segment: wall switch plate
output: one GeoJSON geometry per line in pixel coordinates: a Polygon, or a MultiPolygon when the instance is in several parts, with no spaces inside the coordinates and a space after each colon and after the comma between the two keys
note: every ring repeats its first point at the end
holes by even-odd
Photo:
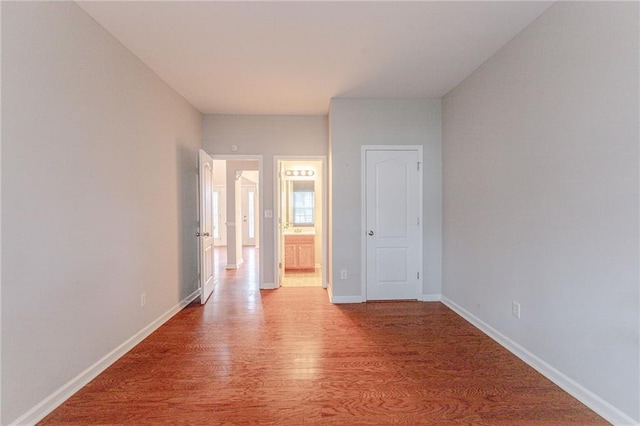
{"type": "Polygon", "coordinates": [[[269,209],[266,209],[264,212],[265,219],[266,218],[272,218],[273,216],[273,210],[269,209]]]}
{"type": "Polygon", "coordinates": [[[140,297],[140,306],[143,307],[146,305],[146,293],[142,293],[140,297]]]}
{"type": "Polygon", "coordinates": [[[342,269],[340,273],[340,278],[343,280],[347,279],[347,271],[346,269],[342,269]]]}
{"type": "Polygon", "coordinates": [[[520,305],[518,302],[514,301],[512,301],[512,314],[514,318],[520,319],[520,305]]]}

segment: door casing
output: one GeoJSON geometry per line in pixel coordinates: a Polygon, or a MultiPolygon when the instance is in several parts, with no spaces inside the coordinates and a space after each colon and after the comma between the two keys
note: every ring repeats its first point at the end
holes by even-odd
{"type": "Polygon", "coordinates": [[[322,169],[322,233],[321,237],[322,257],[322,287],[326,289],[328,285],[328,260],[327,255],[328,251],[327,242],[327,237],[328,233],[327,229],[328,219],[328,197],[327,199],[328,187],[327,160],[326,156],[290,156],[283,155],[279,156],[274,156],[273,168],[274,172],[273,178],[274,198],[273,205],[275,206],[274,213],[273,227],[274,231],[274,274],[275,288],[279,287],[279,278],[280,276],[279,263],[282,263],[284,269],[284,253],[279,251],[284,246],[284,242],[280,235],[280,229],[278,221],[278,216],[282,214],[280,204],[280,189],[279,166],[281,161],[320,161],[322,169]]]}
{"type": "MultiPolygon", "coordinates": [[[[264,211],[263,196],[264,191],[263,186],[263,155],[234,155],[212,154],[211,157],[215,160],[258,160],[258,208],[264,211]]],[[[259,289],[265,289],[264,282],[264,254],[259,254],[259,289]]],[[[258,213],[259,227],[258,234],[260,242],[264,240],[263,232],[264,226],[264,215],[260,212],[258,213]]]]}

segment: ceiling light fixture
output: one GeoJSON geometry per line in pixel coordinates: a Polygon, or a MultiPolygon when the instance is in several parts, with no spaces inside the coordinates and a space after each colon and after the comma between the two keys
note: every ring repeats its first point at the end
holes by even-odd
{"type": "Polygon", "coordinates": [[[294,177],[305,176],[310,177],[315,175],[315,174],[314,170],[286,170],[285,172],[285,176],[294,177]]]}

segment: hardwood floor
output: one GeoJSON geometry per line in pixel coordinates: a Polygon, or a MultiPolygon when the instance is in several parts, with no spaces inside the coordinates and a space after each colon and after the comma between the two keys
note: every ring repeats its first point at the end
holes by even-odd
{"type": "Polygon", "coordinates": [[[281,424],[292,425],[325,424],[332,425],[377,424],[580,425],[599,425],[608,423],[508,352],[440,303],[390,302],[330,306],[323,288],[286,288],[259,292],[255,278],[255,263],[248,260],[241,270],[221,272],[221,281],[206,305],[191,304],[43,420],[41,424],[281,424]]]}

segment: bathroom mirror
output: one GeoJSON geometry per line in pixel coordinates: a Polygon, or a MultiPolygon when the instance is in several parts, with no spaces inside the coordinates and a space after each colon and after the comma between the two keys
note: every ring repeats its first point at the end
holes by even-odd
{"type": "Polygon", "coordinates": [[[289,226],[299,227],[308,226],[315,226],[315,193],[313,180],[290,180],[286,182],[288,187],[287,194],[287,222],[289,226]]]}

